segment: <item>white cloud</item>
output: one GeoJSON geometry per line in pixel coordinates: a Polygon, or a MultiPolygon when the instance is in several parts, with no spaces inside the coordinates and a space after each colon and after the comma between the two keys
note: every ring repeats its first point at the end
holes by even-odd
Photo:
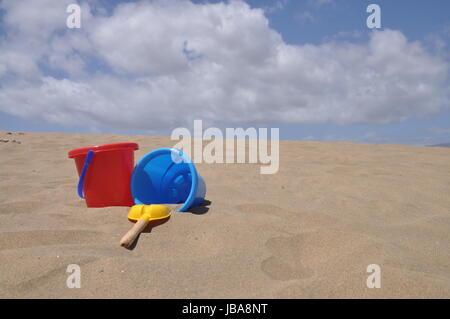
{"type": "Polygon", "coordinates": [[[450,128],[442,127],[431,127],[427,130],[435,134],[439,135],[443,135],[450,134],[450,128]]]}
{"type": "Polygon", "coordinates": [[[304,11],[296,15],[295,16],[296,19],[302,22],[314,22],[316,19],[314,15],[310,12],[308,11],[304,11]]]}
{"type": "Polygon", "coordinates": [[[1,1],[6,12],[4,29],[7,35],[0,40],[0,110],[14,115],[36,118],[67,125],[83,123],[92,127],[103,126],[115,128],[151,129],[191,124],[193,119],[241,123],[283,122],[288,123],[389,123],[417,116],[436,114],[448,105],[448,63],[426,51],[420,43],[408,41],[401,32],[392,30],[376,31],[365,44],[331,42],[320,45],[289,45],[270,27],[263,10],[251,8],[242,1],[212,4],[196,4],[186,1],[160,1],[120,4],[111,15],[94,16],[85,3],[82,8],[82,29],[65,29],[67,1],[1,1]],[[39,13],[37,18],[29,10],[39,13]]]}
{"type": "Polygon", "coordinates": [[[269,6],[267,6],[263,7],[264,12],[269,14],[281,11],[281,10],[285,9],[286,5],[288,4],[289,0],[276,0],[274,3],[269,6]]]}
{"type": "Polygon", "coordinates": [[[335,4],[335,0],[309,0],[309,3],[319,7],[325,5],[330,5],[335,4]]]}

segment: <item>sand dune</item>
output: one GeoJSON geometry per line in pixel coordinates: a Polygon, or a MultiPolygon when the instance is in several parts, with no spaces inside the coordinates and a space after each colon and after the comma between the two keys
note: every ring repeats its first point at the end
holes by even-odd
{"type": "Polygon", "coordinates": [[[67,151],[82,146],[118,142],[138,142],[141,149],[135,153],[136,160],[152,149],[176,144],[167,137],[47,133],[14,133],[0,132],[0,298],[112,298],[116,297],[133,298],[319,298],[388,298],[393,297],[450,298],[450,149],[438,148],[301,141],[281,141],[280,146],[280,171],[274,175],[259,175],[259,164],[199,164],[198,169],[206,181],[208,206],[199,208],[192,213],[176,213],[166,222],[141,235],[135,249],[130,251],[119,246],[119,239],[130,227],[126,207],[88,209],[76,193],[77,177],[73,160],[67,158],[67,151]],[[382,274],[381,289],[369,289],[366,285],[368,264],[380,264],[382,274]],[[81,268],[81,289],[69,289],[66,285],[68,264],[78,264],[81,268]]]}

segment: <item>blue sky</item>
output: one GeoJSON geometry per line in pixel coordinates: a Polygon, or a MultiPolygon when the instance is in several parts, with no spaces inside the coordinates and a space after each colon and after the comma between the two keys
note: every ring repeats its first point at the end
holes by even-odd
{"type": "MultiPolygon", "coordinates": [[[[366,20],[367,16],[366,9],[369,4],[376,3],[382,8],[382,27],[400,30],[411,40],[422,40],[428,35],[434,33],[443,33],[450,24],[450,3],[445,0],[422,1],[418,0],[389,0],[385,1],[361,0],[354,1],[350,0],[335,0],[329,4],[315,5],[310,5],[311,1],[287,1],[283,9],[274,12],[270,14],[271,25],[277,30],[281,32],[286,41],[297,44],[306,43],[319,43],[328,37],[331,37],[342,31],[358,31],[367,33],[366,20]],[[298,19],[304,11],[310,12],[314,16],[314,21],[298,19]]],[[[270,5],[274,1],[248,1],[253,6],[258,6],[261,2],[270,5]]]]}
{"type": "Polygon", "coordinates": [[[424,145],[450,142],[450,123],[448,63],[450,59],[450,2],[444,0],[422,1],[417,0],[375,1],[334,0],[276,1],[248,1],[248,8],[237,5],[213,6],[221,1],[195,1],[193,6],[182,6],[187,1],[174,1],[171,10],[148,1],[140,9],[127,0],[122,11],[115,9],[122,1],[81,1],[83,26],[79,32],[62,28],[58,19],[64,21],[68,13],[49,12],[51,0],[43,0],[39,13],[44,19],[36,18],[16,2],[6,1],[0,12],[1,25],[0,56],[0,128],[4,130],[161,134],[166,136],[176,126],[188,126],[193,119],[202,118],[211,125],[221,127],[279,127],[281,139],[295,139],[424,145]],[[169,48],[173,43],[165,39],[183,38],[190,50],[206,61],[184,61],[169,48]],[[380,5],[382,26],[377,35],[366,27],[366,8],[371,2],[380,5]],[[358,76],[367,69],[387,84],[373,87],[374,97],[353,99],[357,92],[372,92],[370,81],[359,87],[358,76]],[[217,45],[219,35],[207,25],[229,17],[230,31],[217,45]],[[181,14],[192,27],[185,34],[182,27],[172,29],[173,19],[181,14]],[[397,98],[395,89],[385,97],[379,95],[398,84],[400,96],[410,89],[411,97],[397,98]],[[266,66],[258,71],[258,64],[239,73],[242,63],[259,60],[266,66]],[[136,18],[137,30],[125,24],[141,11],[141,20],[136,18]],[[159,12],[159,24],[147,23],[154,12],[159,12]],[[197,15],[201,7],[211,11],[206,17],[197,15]],[[425,85],[427,93],[415,95],[415,89],[425,85]],[[393,71],[403,58],[406,70],[393,71]],[[375,57],[366,59],[358,53],[365,50],[375,57]],[[36,65],[23,64],[19,58],[36,61],[36,65]],[[386,55],[381,50],[389,50],[391,46],[399,50],[386,55]],[[369,102],[379,97],[383,104],[378,110],[376,102],[369,102]],[[355,55],[355,66],[345,56],[355,55]],[[24,24],[20,15],[33,17],[24,24]],[[42,31],[40,35],[31,33],[36,26],[42,31]],[[405,101],[418,101],[410,109],[405,101]],[[339,77],[340,72],[348,84],[343,85],[339,77]],[[110,40],[108,30],[117,30],[110,40]],[[258,54],[266,49],[277,53],[258,54]],[[141,54],[142,46],[148,46],[148,51],[141,54]],[[233,78],[243,82],[233,86],[233,78]],[[302,72],[318,75],[314,79],[302,72]],[[137,38],[131,41],[126,31],[137,38]],[[298,74],[288,70],[298,67],[298,74]],[[341,50],[342,57],[332,55],[341,50]],[[81,93],[75,97],[71,94],[75,91],[81,93]],[[253,10],[261,7],[264,12],[253,10]],[[18,64],[26,65],[18,70],[18,64]],[[154,37],[155,43],[147,39],[154,37]]]}

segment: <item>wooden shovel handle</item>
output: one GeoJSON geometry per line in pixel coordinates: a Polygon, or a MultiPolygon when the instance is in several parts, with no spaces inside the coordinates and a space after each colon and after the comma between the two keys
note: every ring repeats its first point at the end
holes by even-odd
{"type": "Polygon", "coordinates": [[[130,247],[139,234],[146,228],[149,222],[149,220],[143,219],[139,219],[134,225],[122,238],[120,241],[120,246],[127,248],[130,247]]]}

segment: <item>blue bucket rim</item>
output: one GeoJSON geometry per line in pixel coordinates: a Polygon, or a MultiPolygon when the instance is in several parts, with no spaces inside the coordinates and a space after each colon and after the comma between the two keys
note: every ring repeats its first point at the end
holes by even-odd
{"type": "Polygon", "coordinates": [[[174,148],[159,148],[149,152],[142,157],[138,162],[135,167],[132,174],[131,181],[131,192],[133,199],[134,203],[137,204],[135,200],[134,183],[135,176],[139,172],[143,170],[148,161],[157,156],[169,153],[178,157],[182,160],[182,162],[188,165],[191,174],[192,182],[190,192],[187,199],[184,203],[178,210],[178,212],[184,212],[188,210],[192,205],[195,199],[196,192],[198,184],[198,173],[193,163],[189,157],[185,153],[178,149],[174,148]]]}

